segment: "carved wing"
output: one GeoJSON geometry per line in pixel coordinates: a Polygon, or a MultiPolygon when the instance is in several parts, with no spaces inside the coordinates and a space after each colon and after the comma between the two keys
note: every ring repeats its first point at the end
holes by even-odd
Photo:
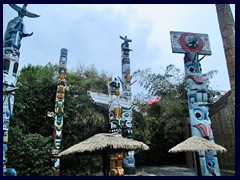
{"type": "MultiPolygon", "coordinates": [[[[109,96],[105,94],[101,93],[91,92],[93,91],[87,91],[89,97],[90,97],[94,104],[96,104],[102,106],[106,108],[109,106],[109,96]]],[[[131,103],[125,99],[124,98],[120,98],[119,101],[119,103],[122,108],[129,109],[131,108],[131,103]]]]}
{"type": "Polygon", "coordinates": [[[27,11],[26,12],[26,16],[32,18],[36,18],[41,16],[27,11]]]}
{"type": "Polygon", "coordinates": [[[18,12],[19,10],[20,12],[22,8],[14,4],[9,4],[14,10],[18,12]]]}
{"type": "MultiPolygon", "coordinates": [[[[36,18],[41,16],[36,14],[26,11],[21,13],[24,13],[22,15],[32,18],[36,18]]],[[[20,7],[14,4],[9,4],[15,11],[20,12],[23,8],[20,7]]]]}
{"type": "Polygon", "coordinates": [[[120,35],[119,37],[123,40],[125,40],[125,38],[124,37],[120,35]]]}
{"type": "Polygon", "coordinates": [[[94,104],[96,104],[102,106],[106,108],[109,106],[109,96],[101,93],[91,92],[92,91],[87,91],[89,97],[90,97],[94,104]]]}

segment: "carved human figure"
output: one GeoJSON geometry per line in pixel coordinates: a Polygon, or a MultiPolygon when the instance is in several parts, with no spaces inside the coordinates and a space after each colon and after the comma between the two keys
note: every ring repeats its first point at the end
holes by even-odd
{"type": "Polygon", "coordinates": [[[122,130],[122,136],[131,139],[133,138],[132,133],[132,112],[128,110],[125,110],[122,114],[122,123],[123,121],[122,130]]]}
{"type": "Polygon", "coordinates": [[[109,84],[110,91],[111,95],[114,95],[119,96],[120,92],[119,93],[120,84],[116,78],[115,78],[113,82],[112,80],[109,84]]]}
{"type": "Polygon", "coordinates": [[[135,167],[135,166],[134,151],[129,151],[125,153],[124,152],[123,165],[125,167],[135,167]]]}

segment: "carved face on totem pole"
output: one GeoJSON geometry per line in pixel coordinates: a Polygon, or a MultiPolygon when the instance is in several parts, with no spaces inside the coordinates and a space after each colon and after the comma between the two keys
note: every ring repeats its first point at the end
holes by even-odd
{"type": "Polygon", "coordinates": [[[208,99],[207,94],[207,88],[204,82],[204,77],[202,73],[201,64],[199,63],[197,54],[193,53],[187,53],[189,54],[185,54],[184,60],[185,66],[185,76],[188,89],[189,102],[195,103],[199,103],[203,104],[204,103],[206,104],[208,99]]]}
{"type": "Polygon", "coordinates": [[[186,54],[184,58],[185,68],[185,72],[186,78],[187,78],[191,79],[194,83],[198,85],[202,85],[204,81],[204,78],[202,72],[201,65],[198,61],[197,55],[194,53],[190,53],[186,54]]]}
{"type": "Polygon", "coordinates": [[[119,92],[120,84],[116,78],[112,81],[111,78],[109,84],[109,89],[111,96],[111,100],[109,108],[109,132],[120,132],[121,130],[121,108],[119,102],[118,103],[119,98],[120,90],[119,92]]]}
{"type": "Polygon", "coordinates": [[[126,111],[122,113],[122,117],[123,127],[122,126],[123,131],[122,133],[123,137],[132,138],[133,138],[132,135],[132,112],[127,110],[126,111]]]}
{"type": "Polygon", "coordinates": [[[109,84],[110,91],[111,95],[115,95],[119,96],[120,92],[119,93],[120,84],[117,80],[116,77],[113,82],[112,80],[109,84]]]}
{"type": "Polygon", "coordinates": [[[192,136],[195,135],[199,137],[203,137],[208,139],[212,139],[213,138],[213,134],[211,126],[211,121],[209,117],[208,107],[204,106],[199,106],[195,104],[192,104],[189,110],[191,120],[192,136]]]}
{"type": "Polygon", "coordinates": [[[121,108],[118,103],[114,102],[110,105],[109,112],[109,128],[108,128],[110,132],[117,132],[121,131],[121,108]]]}
{"type": "Polygon", "coordinates": [[[55,115],[54,126],[58,129],[56,130],[61,130],[63,125],[63,113],[58,112],[56,116],[55,115]]]}
{"type": "Polygon", "coordinates": [[[124,154],[125,155],[123,159],[123,163],[124,167],[134,167],[135,162],[134,155],[134,151],[129,151],[124,154]]]}

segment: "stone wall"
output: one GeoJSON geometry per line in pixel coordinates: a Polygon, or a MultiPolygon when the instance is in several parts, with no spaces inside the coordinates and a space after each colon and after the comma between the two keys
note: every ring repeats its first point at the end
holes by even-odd
{"type": "Polygon", "coordinates": [[[223,96],[215,103],[210,106],[209,107],[209,116],[211,120],[212,124],[212,128],[215,142],[216,143],[226,148],[228,152],[222,153],[218,153],[218,158],[220,169],[223,169],[235,171],[235,108],[234,103],[231,97],[232,95],[230,90],[228,93],[223,96]]]}

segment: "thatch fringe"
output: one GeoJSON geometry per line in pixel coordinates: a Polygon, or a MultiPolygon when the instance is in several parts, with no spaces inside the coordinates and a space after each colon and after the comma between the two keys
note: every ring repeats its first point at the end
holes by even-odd
{"type": "Polygon", "coordinates": [[[137,150],[148,150],[149,148],[147,145],[142,142],[135,140],[125,138],[120,135],[122,134],[116,133],[99,133],[79,143],[74,145],[63,151],[59,154],[59,157],[74,153],[81,153],[88,152],[101,151],[107,148],[110,149],[118,149],[137,150]]]}
{"type": "Polygon", "coordinates": [[[183,152],[187,152],[204,151],[211,151],[226,152],[227,150],[223,147],[215,143],[201,137],[193,136],[178,144],[175,147],[171,148],[168,152],[172,153],[183,152]]]}

